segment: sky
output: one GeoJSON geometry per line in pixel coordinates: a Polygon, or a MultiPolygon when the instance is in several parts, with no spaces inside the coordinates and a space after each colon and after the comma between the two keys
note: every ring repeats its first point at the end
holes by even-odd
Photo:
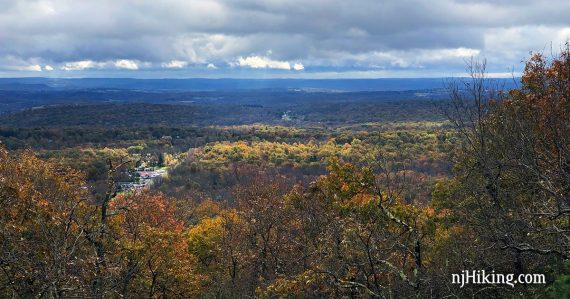
{"type": "Polygon", "coordinates": [[[508,77],[519,74],[531,52],[555,53],[570,37],[570,1],[566,0],[322,0],[21,0],[0,0],[0,77],[118,77],[141,78],[334,78],[437,77],[461,76],[465,70],[465,62],[473,57],[487,60],[489,75],[497,77],[508,77]]]}

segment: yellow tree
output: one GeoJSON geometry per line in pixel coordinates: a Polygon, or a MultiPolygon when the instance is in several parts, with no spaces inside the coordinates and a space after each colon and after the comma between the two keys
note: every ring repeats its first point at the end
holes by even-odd
{"type": "Polygon", "coordinates": [[[59,167],[54,162],[45,162],[37,158],[29,150],[19,154],[9,154],[0,147],[0,244],[1,248],[0,267],[0,297],[53,297],[76,296],[88,293],[91,276],[90,270],[95,258],[85,239],[84,225],[91,220],[90,208],[85,200],[88,198],[82,175],[72,169],[59,167]]]}
{"type": "Polygon", "coordinates": [[[116,278],[117,292],[126,297],[146,297],[150,298],[185,297],[194,297],[199,294],[201,277],[196,273],[197,259],[188,250],[185,227],[173,202],[161,194],[137,193],[133,195],[120,195],[111,202],[110,211],[113,216],[109,226],[115,235],[115,241],[111,249],[109,258],[117,269],[116,278]]]}

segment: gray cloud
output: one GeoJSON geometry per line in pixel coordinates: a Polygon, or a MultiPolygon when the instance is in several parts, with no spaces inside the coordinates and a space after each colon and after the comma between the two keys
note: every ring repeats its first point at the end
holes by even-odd
{"type": "Polygon", "coordinates": [[[553,43],[555,47],[570,37],[570,19],[566,16],[570,8],[570,1],[562,0],[545,1],[515,0],[476,1],[472,0],[350,0],[165,0],[161,1],[113,0],[0,0],[0,72],[39,72],[63,75],[67,72],[110,69],[127,71],[176,70],[176,75],[191,76],[196,69],[226,74],[251,67],[252,74],[260,69],[280,69],[295,74],[324,70],[341,73],[387,70],[391,74],[400,70],[405,74],[439,73],[444,75],[461,70],[465,58],[476,53],[487,57],[493,70],[500,72],[519,66],[530,50],[541,50],[553,43]]]}

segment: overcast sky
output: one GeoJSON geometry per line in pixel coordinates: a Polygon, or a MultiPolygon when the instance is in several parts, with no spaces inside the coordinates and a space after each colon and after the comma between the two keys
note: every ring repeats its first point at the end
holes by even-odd
{"type": "Polygon", "coordinates": [[[520,71],[530,51],[551,52],[551,45],[555,52],[570,36],[570,0],[496,0],[492,1],[458,0],[163,0],[0,0],[0,76],[77,77],[226,77],[251,78],[278,77],[301,78],[414,77],[457,76],[463,72],[465,60],[473,56],[487,57],[490,72],[498,76],[520,71]]]}

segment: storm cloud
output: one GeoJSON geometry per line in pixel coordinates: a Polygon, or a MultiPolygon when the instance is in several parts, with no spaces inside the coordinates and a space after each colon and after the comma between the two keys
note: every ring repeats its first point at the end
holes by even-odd
{"type": "Polygon", "coordinates": [[[570,0],[548,1],[505,0],[493,1],[445,0],[350,0],[174,0],[152,1],[124,0],[0,0],[0,76],[34,75],[39,76],[159,76],[165,77],[228,76],[342,77],[393,76],[448,76],[463,70],[464,60],[474,56],[486,56],[492,72],[499,74],[520,69],[522,60],[528,57],[530,51],[548,51],[559,48],[570,36],[570,0]]]}

